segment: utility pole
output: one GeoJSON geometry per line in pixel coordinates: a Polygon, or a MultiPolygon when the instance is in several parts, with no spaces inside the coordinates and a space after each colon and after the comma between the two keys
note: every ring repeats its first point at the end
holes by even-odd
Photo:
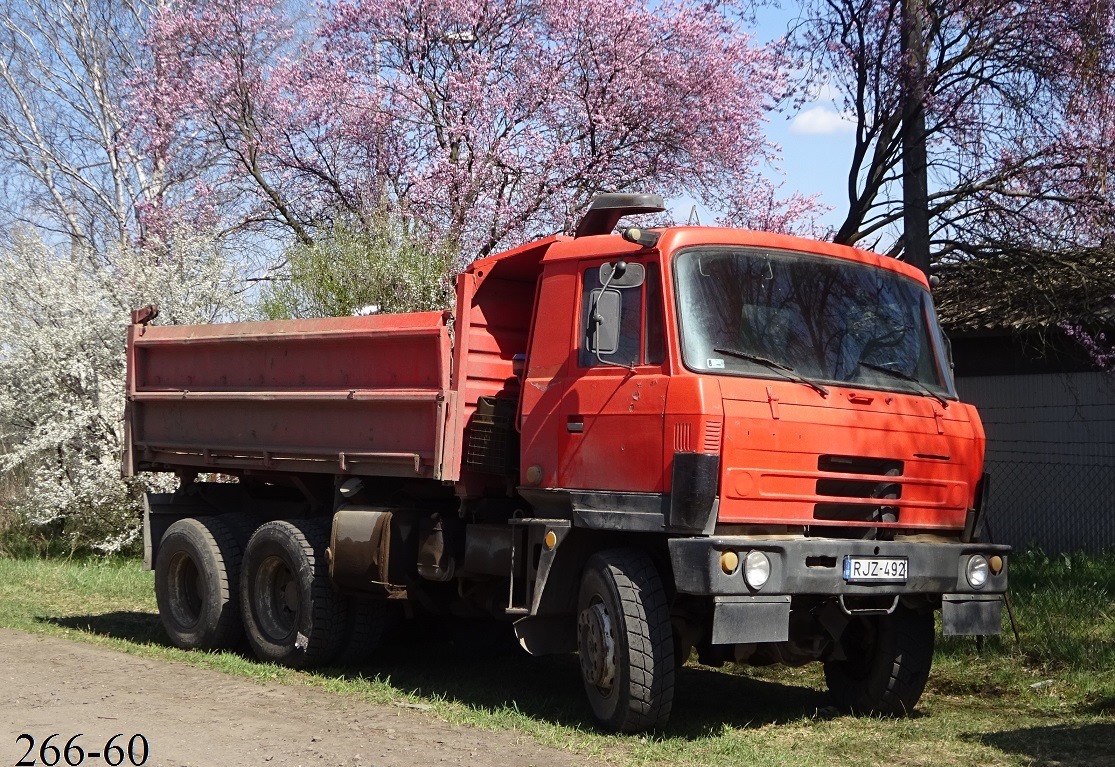
{"type": "Polygon", "coordinates": [[[902,155],[904,244],[905,260],[920,269],[928,276],[930,266],[929,243],[927,160],[925,126],[925,86],[927,63],[927,48],[924,34],[926,23],[926,0],[900,0],[902,21],[903,83],[902,155]]]}

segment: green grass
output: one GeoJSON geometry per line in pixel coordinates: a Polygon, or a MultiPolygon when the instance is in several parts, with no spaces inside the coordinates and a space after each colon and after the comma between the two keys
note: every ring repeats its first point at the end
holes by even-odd
{"type": "Polygon", "coordinates": [[[1054,558],[1030,554],[1012,560],[1012,598],[1022,642],[1016,645],[1008,623],[1003,637],[978,644],[972,639],[940,640],[933,674],[917,716],[899,721],[841,716],[829,707],[819,667],[717,670],[688,666],[681,671],[672,724],[666,732],[647,737],[603,735],[595,731],[587,717],[574,657],[532,658],[523,654],[480,654],[441,638],[413,633],[383,649],[374,664],[358,669],[330,669],[310,674],[262,664],[237,654],[186,652],[167,646],[155,612],[151,577],[134,561],[69,561],[0,559],[0,625],[86,641],[143,656],[184,662],[256,680],[317,687],[377,703],[428,704],[433,715],[453,723],[525,732],[540,742],[615,764],[748,765],[1115,765],[1115,556],[1054,558]]]}
{"type": "Polygon", "coordinates": [[[1034,684],[1041,693],[1036,702],[1056,708],[1063,705],[1115,716],[1115,553],[1102,557],[1074,556],[1048,557],[1037,552],[1014,557],[1011,572],[1011,599],[1020,639],[1016,644],[1007,615],[1002,636],[986,640],[981,656],[972,640],[940,641],[934,667],[938,674],[937,688],[960,694],[976,693],[989,688],[1008,695],[1021,695],[1034,684]]]}

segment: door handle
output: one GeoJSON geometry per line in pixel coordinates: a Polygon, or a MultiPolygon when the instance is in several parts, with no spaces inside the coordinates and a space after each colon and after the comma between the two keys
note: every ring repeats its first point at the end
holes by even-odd
{"type": "Polygon", "coordinates": [[[566,429],[570,433],[583,433],[584,429],[584,424],[583,415],[571,415],[567,417],[566,429]]]}

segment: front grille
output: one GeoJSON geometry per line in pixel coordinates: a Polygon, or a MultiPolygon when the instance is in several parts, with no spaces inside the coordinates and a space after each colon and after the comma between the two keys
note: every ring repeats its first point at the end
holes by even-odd
{"type": "Polygon", "coordinates": [[[814,507],[814,519],[827,521],[884,523],[897,521],[898,516],[896,507],[868,504],[817,503],[814,507]]]}
{"type": "Polygon", "coordinates": [[[818,460],[818,470],[825,472],[852,474],[861,474],[883,476],[902,476],[904,465],[903,461],[895,459],[877,458],[857,456],[827,455],[821,455],[818,460]]]}
{"type": "MultiPolygon", "coordinates": [[[[843,474],[869,475],[862,478],[819,478],[816,483],[816,495],[835,499],[840,498],[895,500],[901,498],[902,484],[894,479],[902,475],[904,465],[902,460],[855,456],[823,455],[818,458],[818,471],[843,474]]],[[[880,523],[894,523],[898,521],[899,511],[897,507],[886,503],[851,503],[831,501],[817,503],[814,507],[814,519],[837,522],[880,523]]]]}
{"type": "Polygon", "coordinates": [[[866,498],[890,497],[890,486],[896,486],[900,495],[900,487],[891,482],[882,482],[871,480],[822,479],[816,481],[816,491],[818,495],[839,497],[866,498]]]}

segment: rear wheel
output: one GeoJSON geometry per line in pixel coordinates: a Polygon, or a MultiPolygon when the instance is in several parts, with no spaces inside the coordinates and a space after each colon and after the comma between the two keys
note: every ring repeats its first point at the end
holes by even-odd
{"type": "Polygon", "coordinates": [[[247,544],[255,530],[259,527],[260,521],[246,513],[240,512],[222,515],[221,521],[225,523],[240,547],[241,551],[245,551],[247,544]]]}
{"type": "Polygon", "coordinates": [[[299,668],[325,664],[334,659],[342,648],[348,629],[348,599],[332,589],[325,559],[327,532],[325,525],[315,520],[269,521],[255,531],[247,544],[242,571],[241,601],[245,632],[252,648],[259,659],[299,668]]]}
{"type": "Polygon", "coordinates": [[[673,637],[668,605],[661,579],[651,558],[640,550],[618,549],[599,553],[590,558],[583,573],[578,602],[578,650],[584,687],[594,714],[602,726],[615,731],[634,732],[664,727],[669,718],[673,700],[675,669],[673,637]]]}
{"type": "Polygon", "coordinates": [[[226,525],[216,517],[182,518],[171,525],[161,539],[155,567],[155,589],[160,618],[170,640],[175,646],[186,649],[226,649],[236,645],[241,635],[239,591],[241,559],[241,549],[226,525]]]}
{"type": "Polygon", "coordinates": [[[336,661],[340,665],[353,665],[366,662],[380,646],[385,634],[396,621],[396,606],[387,600],[375,599],[349,598],[348,621],[344,642],[336,661]]]}
{"type": "Polygon", "coordinates": [[[926,685],[931,666],[935,635],[933,613],[927,610],[917,611],[899,605],[891,615],[853,619],[847,626],[840,640],[847,660],[826,662],[824,668],[826,681],[837,705],[855,714],[894,716],[906,716],[914,710],[926,685]]]}

